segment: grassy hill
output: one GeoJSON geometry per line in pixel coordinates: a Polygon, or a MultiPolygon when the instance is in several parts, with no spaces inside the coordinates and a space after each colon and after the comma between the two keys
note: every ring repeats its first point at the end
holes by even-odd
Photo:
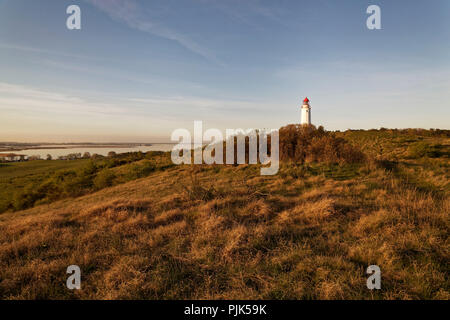
{"type": "MultiPolygon", "coordinates": [[[[90,173],[85,192],[80,195],[60,194],[55,199],[43,197],[29,209],[21,211],[8,210],[0,216],[0,299],[322,299],[450,299],[450,287],[448,279],[449,244],[449,132],[375,130],[338,132],[333,135],[361,148],[368,158],[364,163],[297,162],[287,161],[282,163],[278,176],[260,176],[258,165],[222,166],[171,166],[168,154],[153,153],[123,164],[107,165],[97,163],[96,170],[90,173]],[[82,271],[82,290],[72,292],[66,288],[66,267],[73,264],[79,265],[82,271]],[[382,275],[382,290],[367,290],[365,269],[372,264],[380,265],[382,275]],[[98,176],[110,176],[114,177],[103,184],[98,176]]],[[[34,165],[31,161],[13,173],[11,167],[0,167],[0,178],[20,181],[22,175],[34,165]]],[[[74,169],[78,178],[84,169],[74,169]]],[[[45,181],[33,181],[31,185],[40,185],[45,181]]],[[[50,173],[43,180],[56,178],[50,173]]]]}

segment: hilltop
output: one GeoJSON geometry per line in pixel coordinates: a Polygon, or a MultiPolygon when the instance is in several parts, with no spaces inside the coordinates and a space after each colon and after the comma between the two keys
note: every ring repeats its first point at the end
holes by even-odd
{"type": "MultiPolygon", "coordinates": [[[[78,160],[74,162],[49,162],[72,168],[44,169],[36,176],[31,172],[23,175],[24,169],[13,171],[13,165],[0,167],[1,184],[14,180],[20,173],[22,184],[30,184],[30,191],[54,181],[66,182],[91,174],[92,180],[77,180],[78,192],[71,194],[72,184],[54,191],[53,196],[39,194],[28,210],[21,210],[20,196],[13,197],[12,204],[0,217],[0,298],[5,299],[360,299],[450,299],[450,288],[448,279],[449,243],[449,132],[432,130],[384,130],[335,132],[311,146],[312,150],[325,150],[324,141],[336,141],[345,150],[353,150],[335,139],[342,139],[364,153],[365,161],[333,161],[336,154],[318,153],[313,160],[309,153],[299,161],[284,161],[276,176],[259,176],[259,165],[220,166],[173,166],[167,153],[155,153],[123,159],[78,160]],[[65,287],[67,265],[78,264],[82,271],[82,291],[70,291],[65,287]],[[372,264],[380,265],[382,273],[382,291],[367,290],[365,269],[372,264]]],[[[21,186],[9,191],[20,195],[21,186]]]]}

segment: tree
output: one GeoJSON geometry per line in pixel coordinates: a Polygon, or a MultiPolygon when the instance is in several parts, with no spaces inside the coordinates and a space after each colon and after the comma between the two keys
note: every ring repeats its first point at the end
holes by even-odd
{"type": "Polygon", "coordinates": [[[33,156],[29,156],[28,159],[31,161],[40,160],[40,155],[31,155],[33,156]]]}
{"type": "Polygon", "coordinates": [[[47,160],[49,161],[52,160],[52,156],[49,154],[47,154],[46,159],[47,160]]]}
{"type": "Polygon", "coordinates": [[[89,152],[85,152],[83,155],[84,160],[85,159],[87,159],[91,158],[91,156],[89,152]]]}
{"type": "Polygon", "coordinates": [[[72,154],[68,154],[67,157],[68,160],[73,160],[80,159],[81,157],[81,153],[70,153],[72,154]]]}
{"type": "Polygon", "coordinates": [[[112,151],[111,151],[109,152],[108,153],[108,157],[115,157],[116,156],[116,152],[112,151]]]}

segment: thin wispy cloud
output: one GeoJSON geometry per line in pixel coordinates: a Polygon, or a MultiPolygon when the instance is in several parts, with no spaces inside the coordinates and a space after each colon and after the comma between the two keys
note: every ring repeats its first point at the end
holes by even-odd
{"type": "Polygon", "coordinates": [[[285,27],[290,27],[292,23],[287,20],[286,17],[288,13],[279,2],[274,2],[275,5],[270,7],[258,0],[250,0],[242,1],[236,0],[232,1],[214,0],[204,0],[207,3],[214,6],[227,15],[239,22],[259,30],[264,30],[264,24],[269,20],[285,27]]]}
{"type": "Polygon", "coordinates": [[[139,98],[132,98],[128,101],[144,104],[149,107],[155,107],[172,108],[178,111],[181,107],[192,111],[206,109],[210,111],[231,110],[240,110],[241,112],[248,111],[254,111],[266,108],[268,109],[274,105],[270,104],[253,101],[214,99],[210,99],[199,97],[161,97],[139,98]]]}
{"type": "Polygon", "coordinates": [[[1,134],[0,139],[14,141],[35,141],[39,140],[58,141],[84,141],[88,140],[97,141],[111,141],[110,139],[121,141],[127,141],[131,140],[148,141],[149,136],[157,137],[168,140],[170,135],[166,132],[176,118],[169,114],[163,114],[147,105],[129,101],[100,102],[94,97],[75,96],[61,92],[4,82],[0,82],[0,122],[1,134]]]}
{"type": "Polygon", "coordinates": [[[188,50],[201,56],[219,65],[224,65],[210,50],[191,39],[186,35],[172,29],[148,18],[142,15],[143,9],[135,0],[84,0],[105,13],[114,20],[120,22],[127,24],[131,28],[163,38],[177,42],[180,45],[188,50]]]}
{"type": "Polygon", "coordinates": [[[26,112],[48,112],[52,114],[58,113],[68,115],[98,115],[102,116],[107,115],[119,115],[128,114],[128,109],[105,103],[93,103],[81,98],[67,95],[60,93],[42,90],[14,84],[0,82],[0,111],[10,110],[26,112]]]}
{"type": "Polygon", "coordinates": [[[83,95],[77,96],[10,83],[0,82],[0,113],[6,113],[11,111],[30,114],[48,114],[49,119],[58,116],[70,118],[87,116],[104,118],[106,122],[114,122],[118,119],[124,119],[147,118],[151,123],[157,119],[176,120],[182,115],[186,115],[201,117],[206,111],[211,116],[219,116],[225,112],[237,112],[241,115],[247,113],[253,114],[262,110],[270,110],[274,108],[274,104],[255,101],[224,99],[215,99],[200,97],[170,96],[150,97],[135,97],[106,102],[97,102],[96,99],[88,98],[83,95]]]}
{"type": "MultiPolygon", "coordinates": [[[[106,77],[110,79],[124,80],[146,85],[152,85],[170,82],[173,83],[173,79],[172,81],[162,76],[150,75],[141,76],[123,72],[121,69],[107,69],[98,67],[94,67],[91,65],[79,65],[71,63],[45,59],[39,62],[52,68],[71,71],[79,73],[84,75],[88,74],[93,76],[106,77]]],[[[195,89],[203,88],[203,86],[197,83],[180,80],[175,81],[180,85],[181,85],[185,88],[197,88],[195,89]]]]}
{"type": "MultiPolygon", "coordinates": [[[[0,43],[0,49],[3,49],[19,51],[30,53],[35,53],[45,55],[59,56],[69,58],[85,59],[92,60],[100,60],[104,61],[106,57],[97,57],[77,54],[60,51],[51,50],[35,47],[28,46],[18,45],[7,43],[0,43]]],[[[113,61],[112,59],[106,58],[108,60],[113,61]]]]}

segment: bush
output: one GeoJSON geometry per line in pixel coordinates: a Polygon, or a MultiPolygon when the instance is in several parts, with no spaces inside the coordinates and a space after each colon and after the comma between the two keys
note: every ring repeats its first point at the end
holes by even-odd
{"type": "Polygon", "coordinates": [[[61,190],[58,186],[58,185],[54,183],[55,182],[50,179],[41,184],[37,189],[36,193],[39,195],[39,200],[44,199],[51,201],[57,200],[61,198],[61,190]]]}
{"type": "Polygon", "coordinates": [[[85,175],[81,172],[75,176],[69,180],[69,179],[65,181],[64,186],[65,193],[70,196],[79,196],[85,194],[91,188],[93,184],[92,177],[91,175],[85,175]]]}
{"type": "Polygon", "coordinates": [[[418,142],[409,147],[409,156],[414,159],[426,157],[435,158],[439,157],[446,154],[447,153],[443,150],[443,146],[439,144],[431,144],[424,142],[418,142]]]}
{"type": "Polygon", "coordinates": [[[156,167],[151,160],[143,160],[142,162],[133,164],[129,167],[129,171],[126,175],[126,179],[128,180],[132,180],[144,177],[155,171],[156,167]]]}
{"type": "Polygon", "coordinates": [[[115,178],[116,180],[116,176],[114,172],[108,169],[104,169],[98,173],[93,182],[96,189],[100,189],[112,186],[114,183],[115,178]]]}
{"type": "Polygon", "coordinates": [[[322,126],[317,129],[313,126],[291,125],[280,128],[280,159],[286,161],[292,161],[299,164],[311,162],[340,163],[361,163],[365,161],[366,157],[360,150],[349,143],[345,139],[335,137],[332,133],[325,131],[322,126]]]}
{"type": "Polygon", "coordinates": [[[83,174],[88,175],[92,175],[96,173],[99,169],[99,168],[94,161],[90,160],[86,166],[85,166],[81,169],[83,173],[83,174]]]}
{"type": "Polygon", "coordinates": [[[429,146],[427,143],[423,142],[419,142],[414,144],[409,148],[409,153],[410,157],[415,158],[419,158],[424,157],[426,156],[428,152],[429,146]]]}
{"type": "Polygon", "coordinates": [[[148,160],[143,160],[141,166],[140,172],[141,170],[141,176],[146,176],[155,171],[156,167],[153,163],[152,161],[148,160]]]}
{"type": "Polygon", "coordinates": [[[34,190],[33,185],[28,185],[22,190],[18,192],[14,195],[13,202],[13,206],[15,210],[23,210],[32,207],[36,201],[42,198],[42,194],[41,196],[34,190]]]}
{"type": "Polygon", "coordinates": [[[213,185],[203,186],[201,182],[198,177],[194,174],[192,174],[190,184],[183,185],[184,192],[188,200],[197,200],[208,201],[214,199],[218,194],[218,192],[213,185]]]}

